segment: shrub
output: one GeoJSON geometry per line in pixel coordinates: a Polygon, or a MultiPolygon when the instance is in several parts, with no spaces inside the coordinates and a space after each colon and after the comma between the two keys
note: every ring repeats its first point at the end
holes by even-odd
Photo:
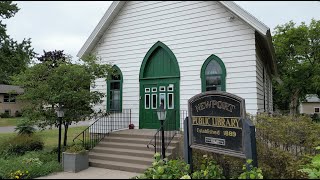
{"type": "Polygon", "coordinates": [[[260,168],[254,167],[253,167],[251,163],[252,163],[252,160],[248,159],[250,160],[247,160],[247,164],[243,165],[243,171],[245,171],[241,174],[240,175],[238,179],[263,179],[262,170],[260,168]],[[247,166],[249,166],[249,169],[251,170],[248,170],[247,166]]]}
{"type": "Polygon", "coordinates": [[[211,159],[209,159],[207,155],[204,155],[202,161],[202,163],[200,167],[200,170],[196,171],[193,173],[192,174],[192,178],[195,179],[222,179],[224,178],[222,170],[216,163],[216,162],[211,159]]]}
{"type": "Polygon", "coordinates": [[[242,163],[243,165],[245,163],[245,159],[228,156],[223,155],[209,152],[201,150],[194,149],[192,152],[193,158],[193,164],[194,170],[201,170],[201,166],[203,163],[203,155],[207,156],[209,162],[210,161],[214,161],[221,167],[222,171],[224,177],[228,179],[236,179],[242,172],[242,163]]]}
{"type": "Polygon", "coordinates": [[[11,117],[9,113],[1,113],[0,116],[2,118],[10,118],[11,117]]]}
{"type": "Polygon", "coordinates": [[[31,121],[24,120],[20,122],[15,129],[15,131],[18,131],[18,134],[21,135],[30,135],[35,134],[33,133],[37,130],[32,126],[34,126],[33,123],[29,122],[31,121]]]}
{"type": "Polygon", "coordinates": [[[14,137],[13,137],[6,140],[2,145],[3,148],[1,154],[5,156],[8,155],[22,155],[26,153],[24,152],[31,151],[37,151],[42,150],[44,146],[44,142],[42,140],[39,136],[35,136],[19,135],[14,137]]]}
{"type": "Polygon", "coordinates": [[[257,116],[256,132],[257,144],[258,164],[264,173],[264,178],[271,179],[279,178],[281,179],[285,178],[298,179],[307,177],[305,173],[299,171],[300,166],[306,164],[310,161],[309,155],[315,153],[312,147],[317,147],[320,143],[320,125],[312,121],[310,117],[306,116],[291,117],[289,116],[278,116],[270,117],[265,115],[257,116]]]}
{"type": "Polygon", "coordinates": [[[185,161],[177,160],[171,160],[169,161],[160,159],[160,154],[156,153],[154,157],[155,157],[155,161],[152,163],[152,167],[148,168],[142,175],[134,177],[133,179],[179,179],[182,177],[186,177],[186,175],[189,175],[189,165],[184,162],[185,161]]]}
{"type": "MultiPolygon", "coordinates": [[[[312,156],[312,161],[308,164],[302,166],[303,168],[299,170],[300,172],[307,173],[310,180],[311,179],[320,179],[320,154],[318,154],[313,157],[312,156]]],[[[316,149],[320,149],[319,145],[316,149]]]]}
{"type": "Polygon", "coordinates": [[[22,112],[18,111],[15,112],[15,117],[22,117],[22,112]]]}
{"type": "Polygon", "coordinates": [[[29,175],[29,172],[27,171],[23,171],[17,170],[19,171],[16,171],[12,173],[10,173],[10,179],[27,179],[29,175]]]}
{"type": "Polygon", "coordinates": [[[18,178],[15,176],[17,176],[22,179],[30,179],[42,176],[45,176],[51,173],[61,171],[62,169],[61,165],[56,161],[57,154],[53,154],[41,151],[39,152],[31,152],[27,153],[23,156],[17,157],[12,156],[7,159],[0,158],[0,179],[18,178]]]}
{"type": "Polygon", "coordinates": [[[65,152],[72,153],[78,153],[82,154],[86,153],[86,149],[80,144],[72,144],[72,145],[67,147],[65,151],[65,152]]]}

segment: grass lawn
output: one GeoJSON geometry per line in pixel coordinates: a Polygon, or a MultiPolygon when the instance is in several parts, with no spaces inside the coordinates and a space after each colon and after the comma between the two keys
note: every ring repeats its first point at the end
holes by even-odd
{"type": "Polygon", "coordinates": [[[0,118],[0,127],[12,126],[16,126],[18,123],[24,119],[23,117],[20,117],[16,118],[0,118]]]}
{"type": "MultiPolygon", "coordinates": [[[[51,129],[53,130],[48,130],[40,131],[36,132],[36,135],[38,135],[43,138],[45,145],[45,149],[51,149],[58,146],[58,129],[51,129]]],[[[81,127],[73,127],[69,128],[68,133],[68,141],[67,139],[68,144],[71,144],[74,137],[76,136],[84,130],[88,126],[85,126],[81,127]]],[[[7,138],[15,136],[18,133],[1,133],[0,136],[0,144],[7,138]]],[[[64,129],[62,129],[62,138],[61,143],[63,143],[63,139],[64,129]]]]}

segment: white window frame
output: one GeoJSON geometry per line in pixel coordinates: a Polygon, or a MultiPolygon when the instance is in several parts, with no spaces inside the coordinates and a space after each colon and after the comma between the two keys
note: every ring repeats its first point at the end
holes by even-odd
{"type": "Polygon", "coordinates": [[[145,88],[145,93],[150,93],[150,88],[145,88]]]}
{"type": "Polygon", "coordinates": [[[164,100],[164,109],[166,109],[166,93],[159,93],[159,106],[161,102],[161,97],[163,94],[164,100]]]}
{"type": "Polygon", "coordinates": [[[166,87],[164,86],[160,86],[159,89],[160,92],[165,92],[166,87]]]}
{"type": "Polygon", "coordinates": [[[174,90],[174,86],[175,85],[171,84],[167,87],[167,91],[173,92],[174,90]],[[170,90],[170,88],[171,88],[171,89],[170,90]]]}
{"type": "Polygon", "coordinates": [[[152,87],[152,92],[157,92],[157,87],[152,87]]]}
{"type": "Polygon", "coordinates": [[[152,109],[157,109],[157,94],[151,94],[151,100],[152,98],[151,105],[152,109]],[[154,105],[153,100],[154,100],[153,96],[156,96],[155,100],[156,98],[156,104],[155,102],[156,107],[152,106],[154,105]]]}
{"type": "Polygon", "coordinates": [[[167,93],[167,99],[168,105],[168,109],[174,109],[174,93],[167,93]],[[172,107],[169,106],[169,95],[172,94],[172,107]]]}
{"type": "Polygon", "coordinates": [[[320,108],[320,107],[314,107],[314,113],[320,113],[320,108]],[[316,108],[318,108],[319,110],[319,112],[316,112],[316,108]]]}
{"type": "Polygon", "coordinates": [[[148,94],[145,94],[145,109],[150,109],[151,105],[150,96],[152,95],[148,94]],[[148,95],[149,97],[149,107],[147,108],[146,100],[148,95]]]}

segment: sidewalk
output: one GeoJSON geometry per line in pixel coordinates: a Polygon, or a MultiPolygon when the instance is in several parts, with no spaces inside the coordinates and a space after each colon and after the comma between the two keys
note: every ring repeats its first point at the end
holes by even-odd
{"type": "Polygon", "coordinates": [[[105,169],[101,168],[89,167],[88,169],[81,171],[77,173],[67,172],[61,172],[57,173],[47,176],[36,178],[34,179],[129,179],[135,176],[141,175],[140,174],[129,172],[113,170],[105,169]]]}

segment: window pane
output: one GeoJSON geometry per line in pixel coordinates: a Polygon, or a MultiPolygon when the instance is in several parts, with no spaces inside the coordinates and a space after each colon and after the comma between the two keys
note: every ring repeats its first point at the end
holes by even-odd
{"type": "Polygon", "coordinates": [[[110,109],[113,110],[120,110],[120,101],[110,101],[110,109]]]}
{"type": "Polygon", "coordinates": [[[8,96],[10,95],[4,95],[4,102],[9,102],[10,97],[8,96]]]}
{"type": "Polygon", "coordinates": [[[217,85],[221,85],[221,76],[206,76],[206,85],[208,86],[217,85]]]}
{"type": "Polygon", "coordinates": [[[16,95],[11,95],[10,98],[10,102],[16,102],[16,95]]]}
{"type": "Polygon", "coordinates": [[[174,98],[173,93],[169,93],[168,96],[168,109],[174,109],[174,98]]]}
{"type": "Polygon", "coordinates": [[[111,79],[114,80],[120,80],[121,78],[119,74],[114,74],[116,75],[112,75],[111,79]]]}
{"type": "Polygon", "coordinates": [[[110,85],[111,86],[110,89],[111,90],[117,89],[118,91],[120,88],[120,82],[111,82],[110,85]]]}
{"type": "Polygon", "coordinates": [[[320,112],[320,108],[315,108],[315,112],[318,112],[316,113],[320,112]]]}
{"type": "Polygon", "coordinates": [[[160,93],[160,98],[159,96],[160,103],[159,107],[162,108],[164,108],[165,110],[166,106],[166,102],[165,98],[166,100],[165,93],[160,93]]]}
{"type": "Polygon", "coordinates": [[[145,94],[145,109],[150,109],[150,95],[149,94],[145,94]]]}
{"type": "Polygon", "coordinates": [[[208,64],[205,71],[205,75],[221,74],[222,74],[222,70],[220,66],[215,60],[211,60],[208,64]]]}
{"type": "Polygon", "coordinates": [[[114,90],[110,92],[111,97],[110,98],[111,101],[116,100],[120,100],[120,91],[118,90],[114,90]]]}
{"type": "Polygon", "coordinates": [[[152,109],[156,109],[157,107],[157,94],[152,94],[152,109]]]}
{"type": "Polygon", "coordinates": [[[206,91],[219,90],[221,91],[221,86],[207,86],[206,89],[206,91]]]}

